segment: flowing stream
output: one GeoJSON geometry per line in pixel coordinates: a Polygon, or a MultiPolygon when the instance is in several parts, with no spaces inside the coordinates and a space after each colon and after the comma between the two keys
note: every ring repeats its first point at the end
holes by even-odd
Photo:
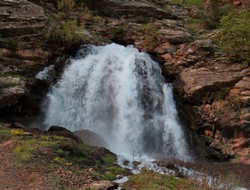
{"type": "Polygon", "coordinates": [[[150,159],[158,157],[172,157],[186,161],[191,160],[187,147],[182,128],[178,121],[176,108],[173,98],[171,85],[164,82],[159,65],[151,59],[149,55],[139,51],[135,48],[131,46],[126,47],[115,44],[101,46],[91,46],[85,47],[79,51],[77,55],[66,68],[60,80],[51,89],[47,96],[49,101],[46,113],[45,125],[49,128],[52,124],[62,126],[72,131],[87,129],[99,134],[106,142],[108,148],[115,153],[124,157],[129,160],[146,159],[150,159]]]}

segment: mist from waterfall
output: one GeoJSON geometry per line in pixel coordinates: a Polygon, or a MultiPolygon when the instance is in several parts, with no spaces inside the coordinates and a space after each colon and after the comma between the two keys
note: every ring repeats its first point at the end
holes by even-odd
{"type": "Polygon", "coordinates": [[[87,129],[99,134],[106,142],[109,149],[115,153],[131,160],[142,157],[152,158],[159,157],[174,157],[186,161],[190,159],[183,131],[178,121],[176,108],[173,98],[172,89],[171,85],[164,82],[159,65],[151,59],[149,55],[139,51],[135,48],[131,46],[126,47],[115,44],[101,46],[91,46],[85,47],[79,51],[77,55],[66,68],[60,80],[51,89],[47,96],[49,102],[46,114],[45,124],[48,128],[52,125],[57,125],[62,126],[72,131],[87,129]]]}

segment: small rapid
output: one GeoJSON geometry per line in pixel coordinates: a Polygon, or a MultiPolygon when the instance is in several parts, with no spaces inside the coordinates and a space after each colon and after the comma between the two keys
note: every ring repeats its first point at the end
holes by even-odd
{"type": "Polygon", "coordinates": [[[72,131],[86,129],[94,132],[101,136],[105,141],[108,149],[128,160],[134,160],[173,157],[185,161],[190,161],[191,157],[189,153],[183,130],[178,120],[176,107],[173,97],[171,85],[164,82],[159,65],[151,59],[149,55],[139,51],[131,45],[126,47],[116,44],[101,46],[88,46],[80,49],[76,57],[71,59],[69,64],[64,71],[60,80],[51,89],[47,96],[48,102],[48,106],[46,112],[45,124],[48,128],[52,125],[57,125],[62,126],[72,131]]]}

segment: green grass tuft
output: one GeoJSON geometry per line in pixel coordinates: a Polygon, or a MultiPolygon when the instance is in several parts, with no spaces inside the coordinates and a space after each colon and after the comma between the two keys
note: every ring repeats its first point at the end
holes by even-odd
{"type": "Polygon", "coordinates": [[[210,189],[204,186],[200,186],[190,181],[183,179],[181,179],[171,176],[159,174],[152,171],[143,170],[140,174],[138,174],[131,176],[129,180],[125,185],[125,189],[149,190],[178,190],[203,190],[210,189]]]}
{"type": "Polygon", "coordinates": [[[204,1],[205,0],[170,0],[171,3],[179,4],[187,7],[196,6],[203,5],[204,1]]]}

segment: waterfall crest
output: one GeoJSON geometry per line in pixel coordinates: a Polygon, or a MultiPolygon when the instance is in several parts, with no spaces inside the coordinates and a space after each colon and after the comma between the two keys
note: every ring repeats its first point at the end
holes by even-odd
{"type": "Polygon", "coordinates": [[[118,155],[121,155],[128,159],[135,159],[139,157],[173,157],[186,161],[190,160],[183,132],[177,118],[177,112],[173,98],[171,84],[165,84],[158,64],[151,59],[148,54],[139,51],[135,48],[131,46],[126,47],[114,44],[103,46],[88,46],[79,51],[76,58],[72,59],[70,64],[65,70],[60,81],[54,85],[48,95],[49,102],[46,114],[45,123],[47,127],[54,125],[62,126],[72,131],[84,129],[90,130],[100,135],[107,143],[108,148],[118,155]]]}

